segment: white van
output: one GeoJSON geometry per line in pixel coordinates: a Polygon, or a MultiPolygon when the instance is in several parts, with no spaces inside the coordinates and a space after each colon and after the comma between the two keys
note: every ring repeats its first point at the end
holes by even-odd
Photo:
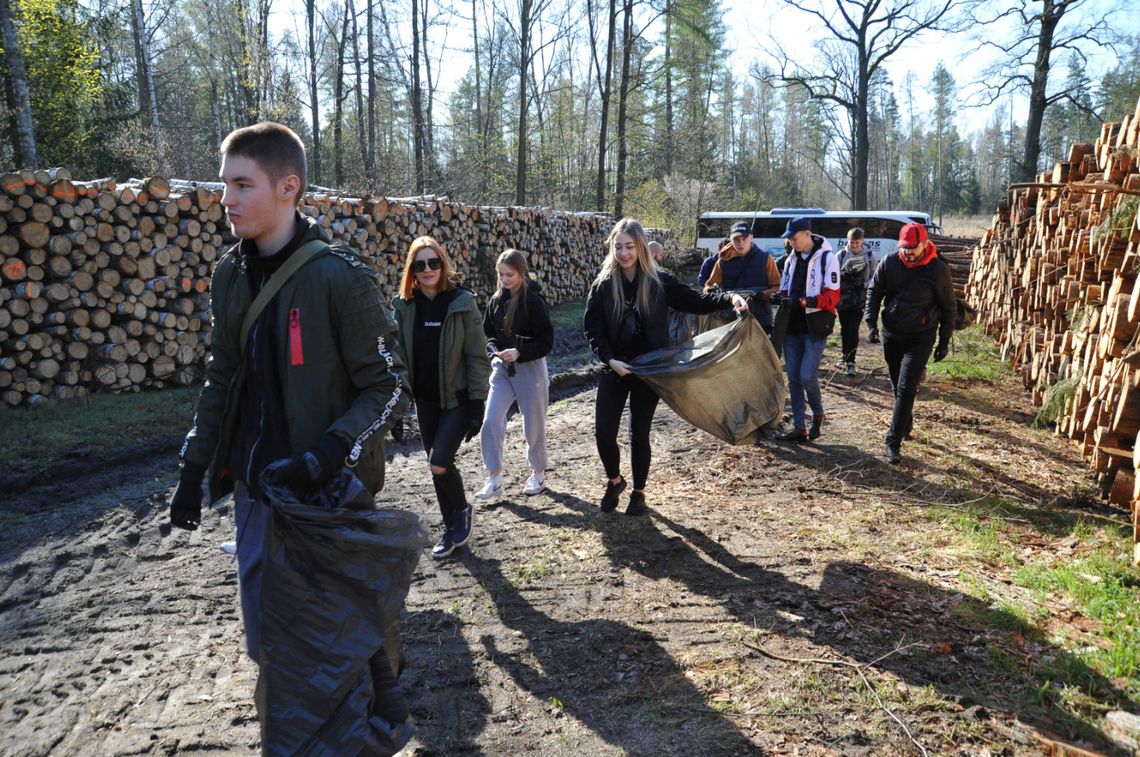
{"type": "Polygon", "coordinates": [[[871,250],[877,262],[896,251],[900,228],[907,223],[922,223],[931,234],[942,234],[943,230],[932,223],[930,214],[919,211],[829,211],[819,208],[774,208],[769,211],[747,212],[724,212],[714,211],[702,213],[698,220],[698,246],[713,254],[725,242],[732,226],[739,221],[751,222],[755,243],[781,263],[785,253],[784,241],[781,237],[790,219],[801,216],[811,217],[813,233],[828,239],[833,249],[837,251],[846,245],[847,230],[856,227],[863,228],[865,235],[865,248],[871,250]]]}

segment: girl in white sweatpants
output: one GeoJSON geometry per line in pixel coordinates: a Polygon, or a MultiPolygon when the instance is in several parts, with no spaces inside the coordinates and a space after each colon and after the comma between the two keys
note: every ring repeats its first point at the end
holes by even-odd
{"type": "Polygon", "coordinates": [[[533,496],[544,490],[547,461],[545,430],[549,380],[546,358],[553,346],[553,327],[538,283],[527,276],[526,256],[517,250],[510,249],[501,254],[497,262],[497,270],[501,287],[489,301],[483,324],[488,354],[492,361],[490,387],[480,438],[484,464],[488,475],[485,485],[475,496],[479,499],[490,499],[502,492],[503,448],[508,412],[513,402],[517,400],[522,416],[531,473],[522,492],[533,496]]]}

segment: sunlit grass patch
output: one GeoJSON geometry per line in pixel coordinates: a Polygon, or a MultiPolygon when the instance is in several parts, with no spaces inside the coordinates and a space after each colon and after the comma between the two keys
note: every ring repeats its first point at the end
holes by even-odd
{"type": "Polygon", "coordinates": [[[934,380],[946,378],[950,379],[995,382],[1005,379],[1010,373],[1009,364],[1001,359],[996,343],[979,325],[974,325],[953,333],[949,355],[941,363],[930,362],[927,369],[928,377],[934,380]]]}
{"type": "Polygon", "coordinates": [[[53,402],[34,407],[19,407],[0,410],[0,466],[9,471],[13,468],[32,471],[54,467],[60,457],[72,451],[89,450],[89,455],[102,456],[110,448],[168,440],[185,434],[191,427],[200,387],[194,386],[126,394],[95,394],[80,398],[53,402]]]}

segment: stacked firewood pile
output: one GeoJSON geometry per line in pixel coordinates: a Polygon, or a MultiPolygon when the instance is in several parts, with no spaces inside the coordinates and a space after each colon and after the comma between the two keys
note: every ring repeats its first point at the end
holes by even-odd
{"type": "Polygon", "coordinates": [[[1131,506],[1137,536],[1136,561],[1140,559],[1140,482],[1134,473],[1140,465],[1140,313],[1140,171],[1136,159],[1140,148],[1140,102],[1135,113],[1118,122],[1105,123],[1096,144],[1074,144],[1067,159],[1039,177],[1036,182],[1011,186],[975,253],[967,291],[972,306],[1033,393],[1034,399],[1055,422],[1057,431],[1076,440],[1100,477],[1104,494],[1114,503],[1131,506]]]}
{"type": "MultiPolygon", "coordinates": [[[[200,378],[209,337],[209,282],[214,263],[231,242],[218,185],[164,179],[73,181],[64,168],[45,171],[21,171],[0,175],[0,407],[83,395],[93,390],[128,391],[194,382],[200,378]]],[[[379,271],[386,296],[396,293],[409,243],[419,235],[432,234],[445,244],[464,283],[485,296],[496,287],[495,260],[502,250],[513,246],[528,253],[531,269],[552,304],[584,295],[600,264],[613,219],[605,214],[560,212],[542,208],[477,207],[435,198],[350,198],[323,192],[307,194],[300,211],[318,220],[334,241],[350,244],[379,271]]]]}

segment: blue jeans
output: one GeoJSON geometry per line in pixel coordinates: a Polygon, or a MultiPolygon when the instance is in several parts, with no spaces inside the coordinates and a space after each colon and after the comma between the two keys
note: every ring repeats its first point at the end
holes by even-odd
{"type": "Polygon", "coordinates": [[[794,429],[805,429],[805,393],[815,419],[822,419],[823,411],[818,371],[826,339],[813,337],[810,333],[796,334],[788,334],[785,337],[783,345],[785,364],[791,399],[794,429]]]}

